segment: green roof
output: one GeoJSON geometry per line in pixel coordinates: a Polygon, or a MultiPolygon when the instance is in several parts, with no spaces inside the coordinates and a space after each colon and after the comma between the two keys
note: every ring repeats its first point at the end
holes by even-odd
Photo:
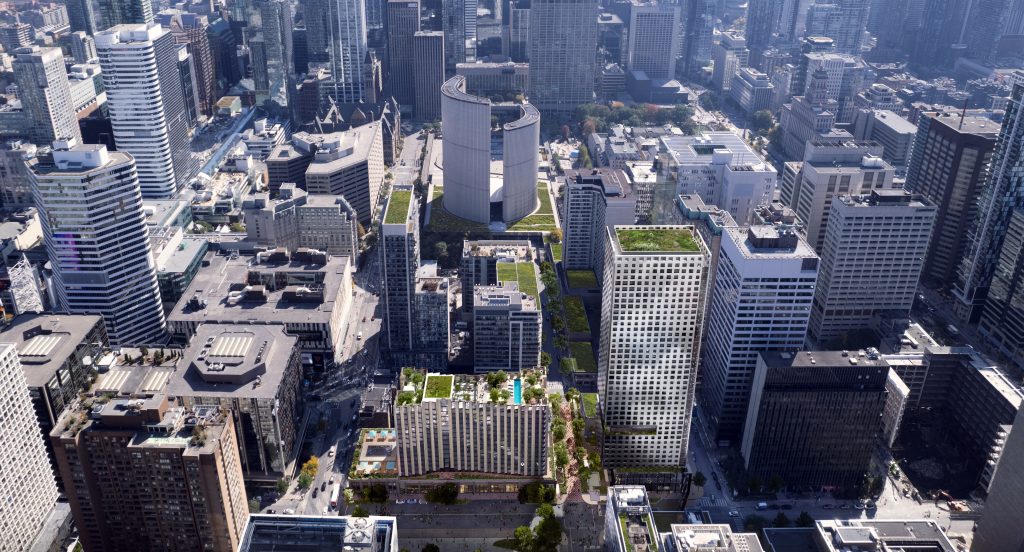
{"type": "Polygon", "coordinates": [[[452,393],[452,386],[454,378],[452,375],[438,375],[432,374],[427,377],[424,389],[424,399],[437,399],[450,398],[452,393]]]}
{"type": "Polygon", "coordinates": [[[407,219],[410,205],[413,195],[412,191],[402,190],[393,190],[391,194],[390,198],[384,219],[384,224],[404,224],[407,219]]]}
{"type": "Polygon", "coordinates": [[[699,248],[689,228],[675,227],[640,227],[636,228],[619,228],[615,230],[620,245],[623,251],[632,252],[698,252],[699,248]]]}
{"type": "Polygon", "coordinates": [[[597,363],[590,342],[569,342],[569,350],[572,356],[576,361],[576,371],[581,372],[597,372],[597,363]]]}
{"type": "Polygon", "coordinates": [[[496,263],[497,275],[497,280],[503,282],[516,282],[520,292],[530,295],[539,306],[539,294],[536,271],[536,265],[532,262],[500,262],[496,263]]]}

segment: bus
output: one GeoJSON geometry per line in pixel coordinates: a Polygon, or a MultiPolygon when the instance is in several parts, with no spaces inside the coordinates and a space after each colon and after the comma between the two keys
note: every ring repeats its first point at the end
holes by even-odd
{"type": "Polygon", "coordinates": [[[337,509],[338,505],[339,496],[340,490],[340,484],[332,486],[331,496],[330,503],[330,507],[333,511],[333,509],[337,509]]]}

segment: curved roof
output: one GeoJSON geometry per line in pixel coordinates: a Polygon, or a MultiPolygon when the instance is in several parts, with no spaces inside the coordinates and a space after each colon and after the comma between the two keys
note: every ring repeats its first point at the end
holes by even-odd
{"type": "Polygon", "coordinates": [[[540,112],[531,103],[523,103],[521,106],[523,113],[520,118],[504,125],[502,130],[509,131],[518,129],[535,124],[539,124],[540,118],[540,112]]]}
{"type": "Polygon", "coordinates": [[[441,93],[445,96],[460,101],[485,105],[490,105],[491,103],[488,99],[479,97],[465,92],[466,80],[464,76],[458,75],[444,82],[441,88],[441,93]]]}

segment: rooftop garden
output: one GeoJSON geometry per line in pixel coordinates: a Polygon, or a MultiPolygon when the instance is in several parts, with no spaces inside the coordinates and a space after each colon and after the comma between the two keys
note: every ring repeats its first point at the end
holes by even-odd
{"type": "Polygon", "coordinates": [[[698,252],[699,248],[690,230],[685,228],[618,228],[616,234],[620,245],[623,251],[632,252],[698,252]]]}
{"type": "Polygon", "coordinates": [[[566,276],[570,288],[583,289],[590,289],[598,287],[598,281],[595,273],[591,270],[566,270],[566,276]]]}
{"type": "Polygon", "coordinates": [[[396,401],[399,406],[417,404],[421,401],[423,393],[422,393],[425,377],[424,373],[408,367],[403,369],[401,381],[401,385],[402,389],[397,396],[396,401]]]}
{"type": "Polygon", "coordinates": [[[597,415],[598,399],[597,393],[584,393],[581,395],[584,413],[585,417],[594,417],[597,415]]]}
{"type": "Polygon", "coordinates": [[[540,301],[535,264],[531,262],[500,262],[496,264],[497,270],[497,280],[504,282],[516,282],[520,292],[530,295],[539,306],[540,301]]]}
{"type": "Polygon", "coordinates": [[[432,196],[429,201],[430,209],[430,217],[426,227],[427,231],[442,233],[450,232],[459,234],[466,233],[483,236],[490,236],[490,231],[488,225],[460,218],[447,211],[443,205],[443,186],[434,185],[432,196]]]}
{"type": "Polygon", "coordinates": [[[584,372],[597,372],[597,363],[589,342],[569,342],[569,350],[576,363],[575,371],[584,372]]]}
{"type": "Polygon", "coordinates": [[[551,243],[550,246],[554,260],[554,261],[558,262],[562,261],[562,255],[563,247],[561,243],[551,243]]]}
{"type": "Polygon", "coordinates": [[[423,399],[434,399],[449,398],[452,394],[454,377],[451,375],[440,375],[434,374],[427,377],[423,399]]]}
{"type": "Polygon", "coordinates": [[[413,199],[413,192],[405,190],[392,190],[384,220],[384,224],[404,224],[407,220],[410,204],[413,199]]]}
{"type": "Polygon", "coordinates": [[[568,328],[571,333],[590,333],[590,328],[585,309],[582,300],[577,296],[566,296],[564,300],[564,308],[567,320],[568,328]]]}

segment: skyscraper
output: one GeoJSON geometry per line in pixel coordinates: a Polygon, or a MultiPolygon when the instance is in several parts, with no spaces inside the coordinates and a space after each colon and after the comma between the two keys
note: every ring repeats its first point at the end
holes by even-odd
{"type": "Polygon", "coordinates": [[[145,197],[159,198],[173,196],[191,177],[196,164],[191,157],[189,148],[188,125],[178,65],[178,52],[171,33],[154,24],[144,25],[118,25],[95,36],[108,100],[107,104],[118,150],[132,154],[138,171],[138,182],[145,197]]]}
{"type": "Polygon", "coordinates": [[[1024,298],[1024,209],[1019,208],[1012,212],[1006,234],[997,261],[985,306],[979,324],[979,331],[1009,364],[1017,370],[1024,370],[1024,298]]]}
{"type": "MultiPolygon", "coordinates": [[[[245,45],[249,48],[252,76],[257,102],[276,112],[285,113],[290,109],[293,84],[292,70],[294,65],[292,35],[293,17],[291,3],[281,0],[252,0],[246,7],[245,45]]],[[[334,12],[330,10],[325,10],[319,16],[333,18],[334,12]]]]}
{"type": "Polygon", "coordinates": [[[162,26],[170,31],[176,44],[186,44],[189,54],[191,54],[195,71],[193,76],[197,95],[196,101],[200,112],[207,117],[212,116],[214,104],[219,97],[216,80],[216,73],[213,56],[207,33],[209,25],[206,16],[199,15],[178,10],[164,10],[158,14],[159,21],[162,26]]]}
{"type": "Polygon", "coordinates": [[[1024,548],[1024,528],[1019,521],[1024,513],[1024,434],[1024,409],[1020,409],[1012,426],[991,485],[991,491],[987,498],[982,516],[977,525],[972,547],[972,552],[999,552],[1018,551],[1024,548]]]}
{"type": "Polygon", "coordinates": [[[745,33],[747,45],[750,49],[755,60],[759,60],[761,55],[768,46],[777,27],[780,7],[780,0],[750,0],[747,4],[747,8],[745,33]]]}
{"type": "Polygon", "coordinates": [[[56,143],[50,156],[38,158],[31,163],[36,204],[40,210],[46,246],[53,271],[55,301],[59,309],[71,312],[103,315],[111,345],[144,345],[162,341],[165,323],[133,157],[125,152],[107,152],[105,146],[70,146],[66,143],[56,143]]]}
{"type": "Polygon", "coordinates": [[[739,71],[739,69],[748,65],[750,53],[743,35],[736,33],[724,33],[719,43],[713,50],[714,67],[712,77],[712,84],[718,91],[728,91],[731,85],[732,76],[739,71]]]}
{"type": "Polygon", "coordinates": [[[68,0],[65,4],[67,9],[71,32],[84,32],[91,36],[103,29],[98,20],[99,16],[96,12],[96,7],[92,0],[68,0]]]}
{"type": "Polygon", "coordinates": [[[1007,229],[1011,212],[1015,208],[1024,206],[1024,105],[1024,72],[1016,72],[1022,79],[1014,85],[988,171],[988,178],[977,200],[977,215],[967,236],[966,246],[953,289],[953,294],[956,300],[954,305],[961,319],[973,322],[980,316],[1001,245],[1007,229]]]}
{"type": "Polygon", "coordinates": [[[4,548],[11,550],[28,550],[51,509],[57,500],[58,492],[43,441],[39,437],[39,426],[27,387],[26,379],[15,345],[8,343],[0,343],[0,409],[4,414],[6,423],[0,424],[0,437],[6,445],[0,450],[0,492],[4,497],[5,506],[0,514],[0,524],[3,528],[4,548]]]}
{"type": "Polygon", "coordinates": [[[603,284],[600,341],[598,353],[598,381],[605,427],[603,449],[604,464],[609,468],[644,467],[677,470],[686,457],[702,328],[701,323],[707,290],[708,250],[691,226],[618,226],[606,229],[607,244],[603,284]]]}
{"type": "Polygon", "coordinates": [[[414,36],[420,29],[420,5],[418,0],[388,0],[387,5],[388,69],[387,73],[388,85],[392,95],[401,105],[411,105],[415,103],[414,46],[414,36]]]}
{"type": "Polygon", "coordinates": [[[706,333],[703,354],[701,403],[717,441],[727,440],[738,444],[746,418],[758,351],[796,351],[803,348],[817,276],[818,256],[792,225],[755,225],[747,228],[724,228],[713,290],[709,303],[708,327],[714,329],[706,333]]]}
{"type": "Polygon", "coordinates": [[[154,551],[201,550],[231,552],[235,551],[249,514],[233,417],[218,406],[184,407],[159,394],[146,399],[114,399],[90,409],[83,403],[50,434],[69,503],[85,549],[115,551],[150,550],[154,551]]]}
{"type": "Polygon", "coordinates": [[[100,6],[100,17],[97,32],[119,25],[132,24],[146,24],[153,21],[152,3],[146,0],[104,0],[96,3],[100,6]]]}
{"type": "Polygon", "coordinates": [[[717,0],[697,0],[685,3],[686,13],[683,19],[686,27],[684,33],[683,58],[686,72],[691,74],[706,66],[711,61],[717,6],[717,0]]]}
{"type": "Polygon", "coordinates": [[[440,120],[441,114],[441,87],[445,81],[444,76],[445,72],[444,41],[443,33],[436,31],[420,31],[415,33],[413,42],[414,60],[413,58],[414,74],[415,104],[415,117],[421,120],[428,121],[440,120]]]}
{"type": "Polygon", "coordinates": [[[567,270],[593,270],[599,276],[603,275],[603,264],[605,257],[606,235],[605,227],[610,226],[635,224],[645,216],[639,190],[634,190],[626,174],[620,169],[588,169],[579,171],[566,171],[566,182],[563,209],[560,214],[565,234],[563,241],[563,263],[567,270]]]}
{"type": "Polygon", "coordinates": [[[681,9],[678,5],[661,4],[645,0],[632,0],[630,7],[630,20],[627,55],[627,70],[632,71],[643,71],[650,79],[670,79],[675,77],[676,60],[679,56],[681,36],[681,9]]]}
{"type": "Polygon", "coordinates": [[[594,0],[533,0],[530,7],[529,20],[530,101],[541,110],[573,110],[577,105],[591,101],[594,93],[596,64],[595,57],[598,36],[597,21],[598,3],[594,0]]]}
{"type": "Polygon", "coordinates": [[[478,0],[442,0],[442,29],[445,41],[444,50],[446,57],[446,74],[453,74],[456,64],[475,61],[476,57],[477,35],[477,10],[478,0]]]}
{"type": "Polygon", "coordinates": [[[82,140],[71,95],[69,82],[62,53],[59,48],[42,48],[34,46],[15,50],[16,56],[13,64],[15,79],[24,108],[31,113],[32,130],[29,134],[36,144],[48,144],[56,140],[82,140]]]}
{"type": "Polygon", "coordinates": [[[411,351],[414,346],[416,333],[414,309],[414,295],[416,283],[416,273],[419,266],[419,234],[417,201],[412,190],[395,188],[392,192],[381,223],[381,259],[383,286],[385,343],[392,352],[411,351]]]}
{"type": "Polygon", "coordinates": [[[364,65],[367,52],[367,37],[366,18],[364,2],[357,0],[326,0],[326,11],[319,17],[327,17],[331,79],[329,86],[329,95],[338,103],[357,102],[364,99],[365,92],[364,65]]]}
{"type": "Polygon", "coordinates": [[[843,196],[832,202],[821,258],[821,267],[811,313],[810,336],[820,344],[847,338],[859,331],[866,330],[874,316],[884,312],[909,314],[916,292],[935,217],[936,208],[921,198],[903,190],[873,190],[868,196],[843,196]]]}
{"type": "Polygon", "coordinates": [[[819,36],[833,38],[837,52],[859,54],[863,44],[868,18],[870,6],[870,0],[816,0],[816,3],[810,5],[806,17],[806,36],[819,36]]]}
{"type": "Polygon", "coordinates": [[[978,214],[976,199],[986,180],[986,168],[989,164],[998,134],[999,125],[989,119],[971,116],[966,118],[954,112],[921,114],[907,173],[906,186],[908,190],[922,195],[937,206],[935,232],[931,242],[922,277],[924,281],[945,289],[951,286],[966,246],[967,234],[978,214]]]}

